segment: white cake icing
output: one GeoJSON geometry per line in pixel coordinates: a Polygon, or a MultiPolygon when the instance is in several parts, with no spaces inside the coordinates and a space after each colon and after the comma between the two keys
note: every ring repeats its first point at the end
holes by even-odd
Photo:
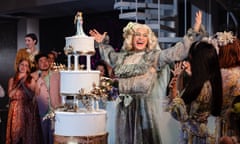
{"type": "Polygon", "coordinates": [[[67,136],[92,136],[104,134],[106,133],[106,111],[104,110],[97,110],[99,111],[91,112],[64,112],[56,111],[55,114],[56,114],[55,119],[55,133],[56,135],[67,136]]]}
{"type": "MultiPolygon", "coordinates": [[[[95,53],[94,44],[94,37],[89,37],[85,35],[82,29],[82,19],[81,13],[76,17],[77,23],[77,35],[75,36],[65,38],[66,40],[65,53],[68,57],[68,70],[60,71],[60,92],[64,99],[67,96],[73,96],[75,101],[79,93],[80,95],[80,90],[83,89],[85,94],[90,93],[91,90],[93,90],[94,86],[99,86],[100,78],[100,71],[95,71],[91,70],[90,56],[95,53]],[[78,66],[79,64],[78,60],[80,55],[86,55],[87,61],[86,70],[79,70],[78,66]],[[71,57],[74,56],[74,67],[72,70],[71,63],[71,57]]],[[[70,111],[64,111],[60,108],[55,111],[55,135],[64,136],[87,136],[106,135],[106,110],[98,109],[98,105],[94,105],[94,99],[90,98],[92,103],[91,107],[91,111],[83,110],[79,108],[74,112],[70,111]]],[[[73,102],[79,107],[78,101],[73,102]]]]}
{"type": "Polygon", "coordinates": [[[75,53],[82,55],[91,54],[92,56],[95,52],[94,45],[94,38],[92,37],[77,35],[75,36],[69,37],[65,37],[66,43],[66,48],[72,49],[72,52],[75,53]]]}
{"type": "Polygon", "coordinates": [[[94,83],[97,87],[99,85],[100,77],[100,71],[60,71],[60,92],[62,95],[71,94],[79,94],[79,90],[84,89],[84,90],[86,93],[90,92],[93,88],[94,83]]]}

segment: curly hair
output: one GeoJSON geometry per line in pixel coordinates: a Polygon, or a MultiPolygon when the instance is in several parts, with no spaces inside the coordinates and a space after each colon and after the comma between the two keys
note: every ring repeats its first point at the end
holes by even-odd
{"type": "Polygon", "coordinates": [[[148,43],[146,49],[147,50],[151,50],[157,48],[158,42],[157,38],[155,34],[148,25],[144,24],[130,22],[127,24],[128,25],[124,27],[123,32],[123,36],[124,40],[122,49],[129,51],[132,51],[134,49],[133,46],[132,42],[133,38],[134,35],[138,28],[139,29],[146,29],[148,32],[148,43]]]}

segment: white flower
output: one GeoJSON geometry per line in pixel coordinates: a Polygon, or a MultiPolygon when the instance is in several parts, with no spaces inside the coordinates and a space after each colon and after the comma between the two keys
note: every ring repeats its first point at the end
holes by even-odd
{"type": "Polygon", "coordinates": [[[230,32],[223,31],[225,32],[217,32],[216,35],[218,37],[216,37],[218,45],[219,46],[224,46],[230,43],[234,43],[232,42],[234,41],[236,37],[232,35],[234,34],[230,31],[230,32]]]}

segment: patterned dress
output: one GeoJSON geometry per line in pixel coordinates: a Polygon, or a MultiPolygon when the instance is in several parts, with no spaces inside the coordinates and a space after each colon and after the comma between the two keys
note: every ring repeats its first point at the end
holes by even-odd
{"type": "Polygon", "coordinates": [[[16,85],[17,89],[14,95],[10,97],[10,103],[8,115],[7,128],[6,140],[6,144],[42,144],[42,134],[40,122],[40,117],[39,117],[37,104],[34,96],[34,92],[29,88],[29,84],[27,84],[23,81],[21,80],[17,86],[16,85]]]}
{"type": "Polygon", "coordinates": [[[178,143],[181,144],[214,144],[216,143],[217,135],[217,131],[215,131],[211,133],[210,130],[207,125],[208,121],[208,117],[210,116],[210,110],[212,93],[212,89],[211,85],[209,81],[205,82],[203,87],[199,95],[196,100],[195,100],[189,105],[185,105],[184,101],[179,96],[173,99],[169,105],[169,110],[174,118],[180,122],[181,124],[181,133],[180,138],[178,143]]]}
{"type": "Polygon", "coordinates": [[[184,59],[187,55],[191,44],[195,39],[196,33],[195,34],[189,31],[190,33],[184,37],[184,41],[177,43],[174,47],[163,50],[157,48],[152,50],[139,52],[123,51],[119,53],[114,51],[114,50],[111,46],[103,44],[99,44],[99,48],[100,54],[102,59],[109,63],[113,67],[115,74],[119,81],[119,90],[120,94],[117,100],[118,106],[117,104],[116,139],[116,144],[161,144],[162,140],[160,132],[161,128],[161,113],[160,109],[161,97],[166,96],[167,86],[170,74],[166,67],[168,63],[170,63],[176,60],[180,60],[184,59]]]}
{"type": "Polygon", "coordinates": [[[221,135],[224,136],[236,136],[236,134],[230,126],[229,121],[229,112],[231,111],[232,105],[233,100],[237,97],[240,96],[240,67],[233,67],[235,68],[221,69],[221,70],[223,85],[223,107],[221,125],[221,135]]]}

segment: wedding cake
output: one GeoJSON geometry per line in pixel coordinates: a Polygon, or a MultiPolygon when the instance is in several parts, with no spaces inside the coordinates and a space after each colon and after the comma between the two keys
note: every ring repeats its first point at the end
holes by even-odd
{"type": "Polygon", "coordinates": [[[73,52],[76,53],[81,54],[79,55],[92,54],[95,52],[94,49],[94,39],[92,37],[88,37],[84,35],[82,36],[75,35],[77,36],[67,37],[65,38],[66,42],[66,47],[71,48],[72,48],[73,52]]]}
{"type": "Polygon", "coordinates": [[[70,53],[82,55],[91,55],[95,54],[94,43],[94,38],[92,37],[87,36],[84,32],[82,26],[83,22],[82,13],[80,12],[79,11],[75,17],[74,23],[75,23],[77,27],[77,31],[76,35],[69,37],[65,37],[66,43],[65,48],[65,52],[67,49],[68,53],[70,53]]]}
{"type": "Polygon", "coordinates": [[[91,142],[102,144],[107,143],[106,121],[107,119],[106,115],[106,111],[98,108],[98,104],[96,101],[96,97],[88,97],[88,105],[90,100],[90,104],[91,109],[84,107],[80,107],[81,97],[86,98],[94,87],[95,86],[99,85],[100,79],[100,72],[98,71],[91,70],[90,59],[91,55],[95,54],[94,43],[94,37],[89,37],[83,32],[82,25],[83,21],[82,19],[82,15],[79,11],[75,17],[75,22],[77,26],[77,35],[70,37],[66,37],[66,45],[64,49],[65,53],[68,58],[68,66],[67,70],[60,71],[60,93],[63,98],[63,102],[64,108],[60,108],[55,111],[55,135],[54,139],[56,143],[68,142],[85,143],[93,143],[91,142]],[[79,69],[79,61],[78,63],[79,56],[87,56],[86,64],[86,69],[79,69]],[[65,107],[69,105],[67,97],[72,97],[72,107],[65,107]],[[72,69],[71,58],[74,57],[74,66],[72,69]]]}

